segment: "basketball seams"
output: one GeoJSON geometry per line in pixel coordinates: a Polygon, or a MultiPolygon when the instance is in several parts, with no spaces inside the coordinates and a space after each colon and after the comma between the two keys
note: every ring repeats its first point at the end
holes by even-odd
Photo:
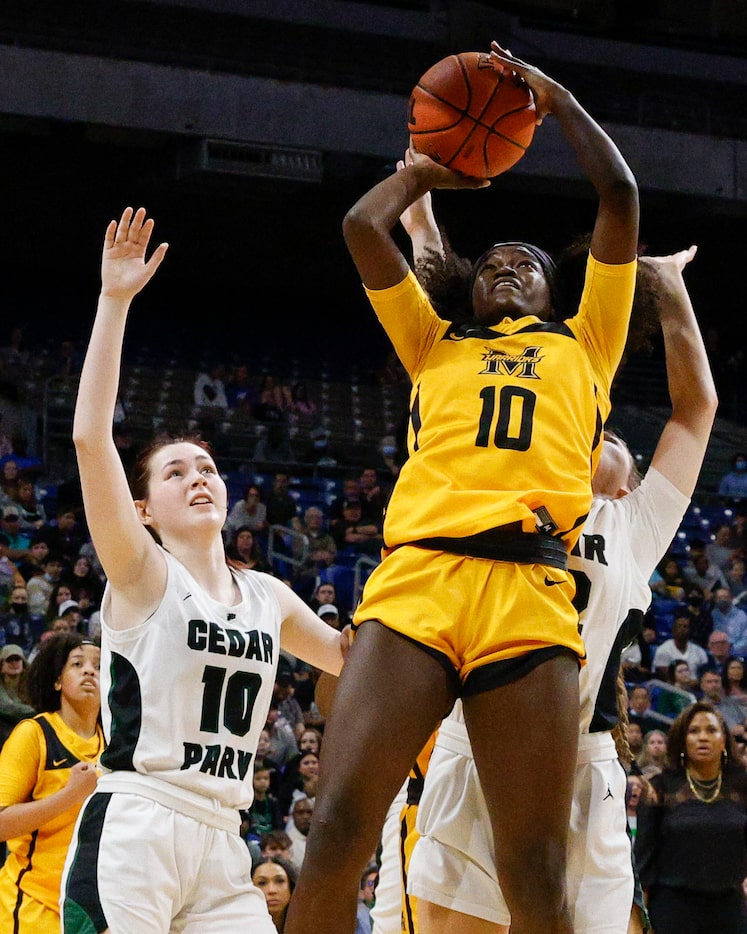
{"type": "Polygon", "coordinates": [[[511,73],[490,71],[491,81],[481,72],[480,53],[468,52],[448,56],[421,77],[411,95],[408,129],[415,148],[429,155],[444,166],[466,174],[481,177],[492,177],[509,168],[523,156],[531,142],[535,124],[534,103],[526,86],[511,80],[511,73]]]}

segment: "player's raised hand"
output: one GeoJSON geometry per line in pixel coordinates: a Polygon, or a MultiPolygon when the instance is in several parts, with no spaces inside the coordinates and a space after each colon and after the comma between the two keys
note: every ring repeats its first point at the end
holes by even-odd
{"type": "Polygon", "coordinates": [[[567,94],[564,88],[537,68],[513,55],[509,50],[502,47],[497,41],[493,40],[491,44],[490,58],[493,65],[497,70],[510,70],[528,85],[534,98],[536,114],[536,124],[540,125],[547,114],[552,112],[556,96],[560,93],[567,94]]]}
{"type": "Polygon", "coordinates": [[[101,269],[102,295],[123,299],[130,299],[142,289],[151,278],[164,258],[168,247],[166,243],[160,243],[146,263],[145,256],[154,226],[153,218],[146,218],[145,208],[139,208],[135,213],[131,207],[126,207],[119,221],[112,220],[107,228],[104,241],[101,269]]]}
{"type": "Polygon", "coordinates": [[[417,152],[411,142],[409,150],[409,161],[407,165],[413,167],[418,174],[426,178],[429,189],[437,188],[444,189],[473,189],[484,188],[490,186],[490,180],[467,176],[446,167],[436,162],[425,154],[417,152]]]}

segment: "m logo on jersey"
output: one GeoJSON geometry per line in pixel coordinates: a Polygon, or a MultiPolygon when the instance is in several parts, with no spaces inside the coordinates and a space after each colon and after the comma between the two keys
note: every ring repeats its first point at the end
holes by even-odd
{"type": "Polygon", "coordinates": [[[533,379],[540,379],[536,372],[536,366],[543,357],[540,354],[542,346],[527,346],[521,354],[511,355],[496,349],[486,348],[482,356],[485,366],[478,375],[504,375],[518,378],[533,379]]]}

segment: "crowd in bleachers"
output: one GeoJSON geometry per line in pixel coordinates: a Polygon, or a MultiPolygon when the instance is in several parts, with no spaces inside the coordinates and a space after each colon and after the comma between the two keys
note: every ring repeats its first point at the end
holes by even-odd
{"type": "MultiPolygon", "coordinates": [[[[379,560],[384,508],[400,467],[402,442],[397,411],[389,411],[367,461],[354,463],[329,427],[329,408],[310,396],[307,380],[286,383],[268,374],[253,378],[245,364],[234,367],[229,376],[219,363],[197,370],[179,421],[150,427],[207,434],[219,449],[231,442],[231,428],[243,417],[261,426],[254,449],[226,476],[230,500],[223,536],[228,557],[283,579],[330,625],[341,630],[349,621],[366,579],[379,560]]],[[[692,504],[669,551],[651,580],[652,603],[640,639],[623,654],[623,666],[630,700],[626,736],[632,756],[629,767],[629,820],[634,830],[638,786],[662,770],[667,750],[667,734],[677,715],[698,699],[706,699],[721,711],[739,750],[747,751],[747,676],[743,659],[747,654],[747,507],[739,497],[743,466],[735,456],[731,479],[723,485],[720,505],[692,504]]],[[[59,482],[45,474],[43,462],[27,450],[23,438],[0,431],[0,723],[3,739],[19,720],[31,714],[13,669],[20,651],[26,665],[49,633],[72,630],[96,637],[105,581],[88,536],[74,478],[59,482]]],[[[291,895],[313,809],[324,717],[315,699],[316,670],[286,654],[281,660],[272,708],[257,756],[254,803],[241,828],[259,870],[270,859],[291,895]]],[[[142,436],[132,412],[123,403],[114,433],[124,464],[131,464],[142,436]]],[[[74,356],[69,347],[55,363],[54,374],[76,379],[74,356]]],[[[396,386],[402,374],[388,359],[379,378],[396,386]]],[[[365,924],[366,900],[371,894],[372,870],[361,882],[361,913],[365,924]]]]}

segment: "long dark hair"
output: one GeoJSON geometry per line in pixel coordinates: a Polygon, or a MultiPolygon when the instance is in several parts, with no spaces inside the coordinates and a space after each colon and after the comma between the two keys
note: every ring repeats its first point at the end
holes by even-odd
{"type": "MultiPolygon", "coordinates": [[[[252,878],[253,880],[255,870],[260,866],[268,864],[280,866],[285,872],[288,879],[290,895],[292,896],[296,886],[297,880],[297,870],[289,861],[279,856],[266,856],[259,859],[255,862],[252,868],[252,878]]],[[[280,923],[281,924],[280,931],[284,930],[285,918],[287,914],[288,906],[284,909],[283,917],[280,923]]]]}
{"type": "Polygon", "coordinates": [[[713,714],[718,721],[725,738],[727,758],[727,762],[733,764],[737,760],[732,736],[724,718],[720,711],[708,702],[702,701],[697,701],[680,712],[672,724],[667,734],[667,765],[674,770],[685,766],[686,754],[686,739],[690,724],[698,713],[713,714]]]}

